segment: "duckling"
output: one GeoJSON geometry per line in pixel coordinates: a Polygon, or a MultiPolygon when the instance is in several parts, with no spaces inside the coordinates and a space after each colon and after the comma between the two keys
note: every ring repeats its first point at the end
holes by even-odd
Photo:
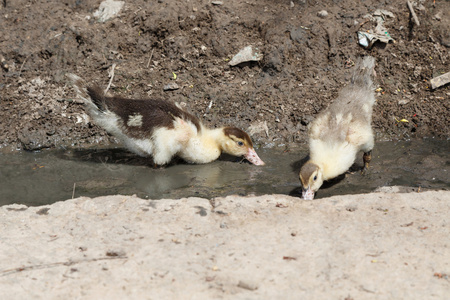
{"type": "Polygon", "coordinates": [[[369,56],[358,60],[354,68],[350,84],[342,89],[337,99],[325,110],[319,114],[309,127],[309,138],[310,158],[301,169],[299,175],[302,186],[302,197],[307,200],[313,200],[315,193],[322,185],[324,181],[334,178],[348,170],[355,161],[357,153],[362,150],[364,153],[363,158],[364,166],[363,171],[368,170],[371,159],[371,153],[374,146],[374,137],[371,125],[372,109],[375,99],[373,82],[371,77],[374,72],[375,59],[369,56]]]}
{"type": "Polygon", "coordinates": [[[230,126],[214,129],[206,128],[198,118],[182,109],[178,104],[160,99],[146,100],[137,100],[106,96],[98,86],[87,86],[82,78],[74,74],[66,74],[73,83],[78,97],[82,99],[89,114],[94,122],[119,139],[131,151],[141,156],[151,156],[155,165],[164,165],[169,163],[175,155],[189,163],[204,164],[216,160],[223,152],[235,156],[242,156],[255,165],[265,165],[254,149],[251,139],[247,133],[240,129],[230,126]]]}

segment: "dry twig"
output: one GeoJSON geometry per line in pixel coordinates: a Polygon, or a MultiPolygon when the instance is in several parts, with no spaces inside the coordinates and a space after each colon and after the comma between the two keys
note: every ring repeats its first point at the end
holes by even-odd
{"type": "Polygon", "coordinates": [[[420,26],[420,23],[418,18],[414,10],[410,1],[408,0],[407,1],[407,5],[411,13],[412,18],[413,18],[416,25],[419,26],[420,26]]]}
{"type": "Polygon", "coordinates": [[[106,94],[110,87],[112,83],[114,76],[114,70],[116,66],[115,62],[111,67],[111,70],[109,72],[110,80],[108,85],[104,92],[104,94],[106,94]]]}
{"type": "Polygon", "coordinates": [[[73,188],[72,199],[74,199],[76,184],[76,182],[74,182],[73,188]]]}
{"type": "Polygon", "coordinates": [[[29,271],[39,269],[43,269],[55,267],[60,266],[70,266],[81,263],[88,262],[92,262],[106,260],[120,259],[124,259],[129,258],[126,256],[113,256],[109,257],[104,257],[88,259],[83,259],[71,261],[63,262],[59,262],[44,264],[40,264],[20,267],[11,269],[1,270],[0,273],[0,277],[1,277],[25,271],[29,271]]]}
{"type": "Polygon", "coordinates": [[[149,59],[147,65],[147,67],[148,69],[151,62],[154,50],[153,48],[149,59]]]}

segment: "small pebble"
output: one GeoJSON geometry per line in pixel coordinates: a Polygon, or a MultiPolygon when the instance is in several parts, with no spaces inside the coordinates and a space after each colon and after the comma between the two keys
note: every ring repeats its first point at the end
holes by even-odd
{"type": "Polygon", "coordinates": [[[441,20],[442,16],[442,12],[437,13],[434,17],[434,19],[438,20],[439,22],[441,20]]]}
{"type": "Polygon", "coordinates": [[[122,250],[111,250],[106,252],[106,256],[111,257],[122,257],[126,256],[126,252],[122,250]]]}
{"type": "Polygon", "coordinates": [[[179,88],[178,84],[177,84],[173,82],[174,83],[170,83],[164,86],[163,89],[165,91],[171,90],[175,90],[179,89],[179,88]]]}
{"type": "Polygon", "coordinates": [[[39,210],[36,212],[36,214],[41,215],[48,215],[48,210],[49,212],[50,208],[43,208],[39,210]]]}
{"type": "Polygon", "coordinates": [[[318,12],[317,15],[322,18],[326,18],[328,16],[328,12],[326,10],[322,10],[318,12]]]}
{"type": "Polygon", "coordinates": [[[252,291],[257,289],[259,287],[256,284],[245,281],[240,280],[237,286],[244,289],[250,290],[252,291]]]}

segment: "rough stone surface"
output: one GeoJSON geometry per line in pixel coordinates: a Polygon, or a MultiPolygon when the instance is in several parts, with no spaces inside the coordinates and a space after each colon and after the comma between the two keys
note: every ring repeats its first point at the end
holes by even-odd
{"type": "Polygon", "coordinates": [[[244,197],[232,196],[214,199],[188,198],[177,200],[144,200],[131,196],[115,196],[95,198],[80,198],[42,207],[28,207],[21,205],[0,206],[0,299],[281,299],[325,299],[332,295],[334,299],[445,299],[450,293],[449,275],[450,271],[450,227],[448,215],[450,208],[450,194],[447,190],[421,193],[380,193],[346,196],[337,196],[309,202],[283,195],[271,195],[256,197],[244,197]]]}

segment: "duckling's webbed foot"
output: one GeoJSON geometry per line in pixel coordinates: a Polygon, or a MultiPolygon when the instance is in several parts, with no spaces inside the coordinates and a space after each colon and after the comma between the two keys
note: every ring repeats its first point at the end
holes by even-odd
{"type": "Polygon", "coordinates": [[[160,169],[165,169],[166,165],[167,164],[158,164],[154,162],[151,164],[151,166],[152,168],[157,170],[160,169]]]}
{"type": "Polygon", "coordinates": [[[369,166],[369,164],[371,160],[372,154],[372,150],[371,150],[367,152],[364,152],[363,157],[364,166],[362,170],[362,174],[364,175],[368,172],[369,166]]]}

